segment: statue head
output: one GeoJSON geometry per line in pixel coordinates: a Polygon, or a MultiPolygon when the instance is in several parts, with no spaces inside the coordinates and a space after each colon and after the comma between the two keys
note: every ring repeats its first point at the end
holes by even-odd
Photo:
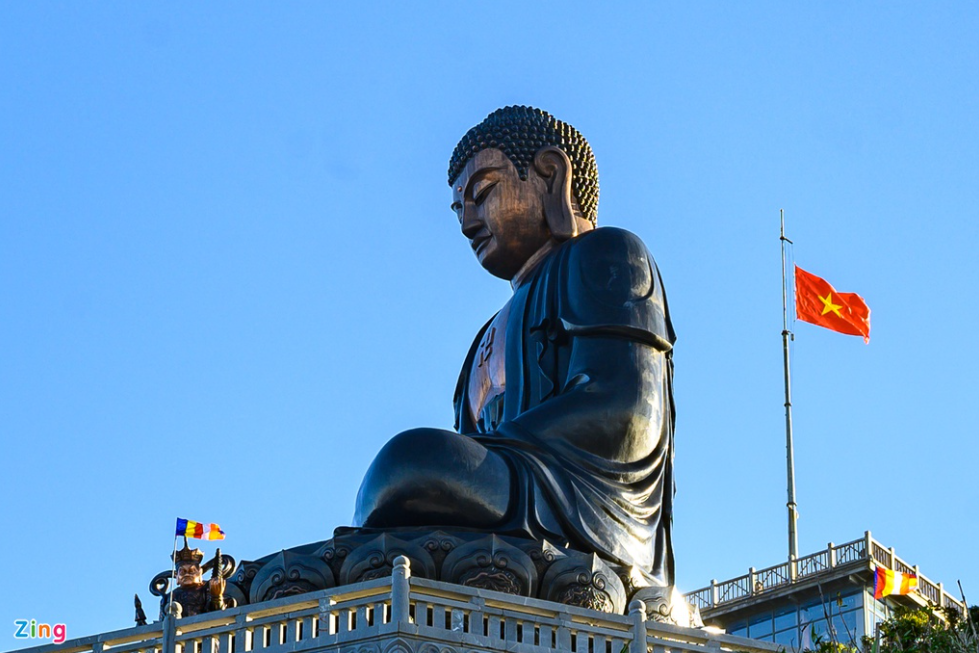
{"type": "Polygon", "coordinates": [[[597,166],[590,146],[576,129],[541,110],[518,105],[497,110],[468,132],[457,145],[450,161],[448,175],[453,191],[453,209],[457,214],[462,228],[482,266],[497,277],[512,279],[530,258],[549,242],[567,240],[595,227],[597,220],[598,185],[597,166]]]}
{"type": "Polygon", "coordinates": [[[190,549],[185,537],[184,540],[184,546],[181,550],[176,551],[173,557],[176,570],[176,581],[177,585],[183,588],[188,588],[202,585],[202,574],[201,563],[203,559],[203,552],[199,549],[190,549]]]}

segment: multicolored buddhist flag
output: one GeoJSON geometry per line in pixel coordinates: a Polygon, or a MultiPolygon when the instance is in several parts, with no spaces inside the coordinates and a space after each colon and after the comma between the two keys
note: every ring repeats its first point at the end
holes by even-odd
{"type": "Polygon", "coordinates": [[[862,298],[854,293],[839,293],[825,280],[795,266],[795,281],[796,315],[798,319],[845,334],[863,336],[865,343],[869,343],[870,323],[870,309],[862,298]]]}
{"type": "Polygon", "coordinates": [[[217,524],[213,523],[202,523],[178,518],[176,524],[176,530],[175,537],[183,536],[196,539],[219,540],[225,539],[225,534],[217,524]]]}
{"type": "Polygon", "coordinates": [[[893,571],[877,565],[875,576],[875,599],[881,599],[886,596],[893,595],[906,595],[918,587],[918,580],[916,575],[893,571]]]}

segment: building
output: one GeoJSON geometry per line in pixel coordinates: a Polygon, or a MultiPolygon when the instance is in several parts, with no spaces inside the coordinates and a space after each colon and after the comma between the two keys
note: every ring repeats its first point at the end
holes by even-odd
{"type": "Polygon", "coordinates": [[[764,569],[750,568],[747,574],[697,590],[686,595],[687,600],[699,608],[705,623],[725,629],[729,634],[773,643],[797,650],[812,646],[817,637],[826,640],[831,639],[844,644],[859,644],[863,636],[874,636],[876,624],[890,617],[897,605],[948,608],[965,616],[966,605],[947,593],[941,583],[934,583],[896,555],[893,548],[886,548],[867,531],[863,538],[838,545],[830,543],[825,550],[764,569]],[[877,566],[918,576],[918,590],[906,596],[891,596],[878,601],[874,597],[874,571],[877,566]]]}

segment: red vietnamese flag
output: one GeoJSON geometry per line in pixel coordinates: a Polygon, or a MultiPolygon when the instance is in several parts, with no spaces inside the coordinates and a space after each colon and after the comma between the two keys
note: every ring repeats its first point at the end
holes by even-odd
{"type": "Polygon", "coordinates": [[[869,343],[870,323],[870,309],[859,295],[852,293],[839,293],[825,280],[803,270],[796,265],[795,273],[796,314],[798,319],[845,334],[863,336],[865,343],[869,343]]]}

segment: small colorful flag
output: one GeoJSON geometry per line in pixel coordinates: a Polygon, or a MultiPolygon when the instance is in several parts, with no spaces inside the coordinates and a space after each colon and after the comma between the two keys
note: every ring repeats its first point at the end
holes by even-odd
{"type": "Polygon", "coordinates": [[[798,319],[845,334],[863,336],[865,343],[869,343],[870,323],[870,309],[862,298],[854,293],[839,293],[825,280],[795,266],[796,315],[798,319]]]}
{"type": "Polygon", "coordinates": [[[178,518],[176,524],[176,531],[175,536],[184,536],[197,539],[217,540],[221,540],[225,539],[225,534],[217,524],[213,523],[202,523],[178,518]]]}
{"type": "Polygon", "coordinates": [[[918,580],[916,575],[893,571],[877,565],[875,576],[875,599],[880,599],[886,596],[893,595],[906,595],[918,587],[918,580]]]}

